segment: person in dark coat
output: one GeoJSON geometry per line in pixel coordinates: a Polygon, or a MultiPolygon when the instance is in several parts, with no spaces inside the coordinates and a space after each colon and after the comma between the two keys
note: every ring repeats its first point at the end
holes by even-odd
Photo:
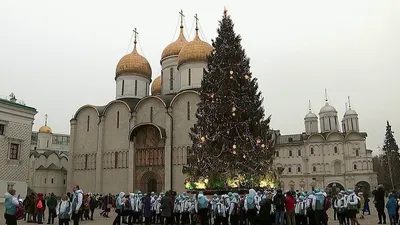
{"type": "Polygon", "coordinates": [[[161,200],[161,204],[160,208],[162,211],[161,210],[161,215],[164,219],[165,217],[165,224],[168,225],[172,225],[174,224],[172,215],[173,205],[173,201],[171,197],[171,192],[169,191],[167,191],[165,195],[161,200]]]}
{"type": "Polygon", "coordinates": [[[259,204],[260,206],[259,216],[260,224],[267,225],[271,225],[272,223],[270,214],[272,205],[272,197],[271,193],[268,193],[266,197],[261,200],[259,204]]]}
{"type": "Polygon", "coordinates": [[[151,197],[150,193],[147,193],[144,199],[143,209],[143,213],[145,218],[145,225],[150,225],[151,223],[152,212],[151,209],[151,197]]]}
{"type": "Polygon", "coordinates": [[[378,213],[378,220],[379,220],[378,224],[382,224],[382,220],[385,225],[386,223],[385,204],[385,191],[383,185],[379,185],[377,189],[373,191],[374,199],[374,203],[378,213]]]}

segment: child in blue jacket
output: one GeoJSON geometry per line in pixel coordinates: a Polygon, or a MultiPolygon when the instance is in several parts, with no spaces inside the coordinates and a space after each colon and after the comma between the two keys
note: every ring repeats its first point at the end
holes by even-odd
{"type": "Polygon", "coordinates": [[[397,201],[395,196],[392,192],[389,196],[389,198],[386,204],[386,206],[388,213],[390,221],[390,225],[396,225],[396,217],[397,201]]]}

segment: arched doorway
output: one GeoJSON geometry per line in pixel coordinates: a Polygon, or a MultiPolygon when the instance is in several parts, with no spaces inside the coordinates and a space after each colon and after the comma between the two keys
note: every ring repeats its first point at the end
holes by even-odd
{"type": "Polygon", "coordinates": [[[360,191],[364,193],[365,194],[370,194],[371,188],[370,184],[368,182],[364,181],[359,181],[356,185],[357,191],[360,191]]]}
{"type": "Polygon", "coordinates": [[[147,187],[147,192],[157,192],[157,180],[153,178],[151,178],[148,180],[147,187]]]}
{"type": "Polygon", "coordinates": [[[330,196],[338,194],[340,191],[345,190],[344,186],[341,183],[337,182],[333,182],[329,183],[326,187],[326,191],[330,196]]]}

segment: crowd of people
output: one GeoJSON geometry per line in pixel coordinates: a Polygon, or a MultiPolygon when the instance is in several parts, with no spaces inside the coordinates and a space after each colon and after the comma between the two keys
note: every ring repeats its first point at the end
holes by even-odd
{"type": "MultiPolygon", "coordinates": [[[[219,195],[215,195],[208,197],[201,192],[184,193],[178,194],[172,191],[157,194],[153,192],[149,193],[126,193],[122,192],[114,196],[110,194],[104,196],[96,194],[85,193],[75,184],[73,192],[62,195],[60,200],[53,194],[46,196],[42,193],[29,195],[23,200],[16,195],[15,190],[11,189],[5,194],[5,219],[7,225],[16,225],[19,219],[23,219],[28,223],[43,224],[47,217],[47,224],[53,224],[56,217],[60,225],[68,225],[72,219],[74,225],[79,225],[79,221],[92,220],[96,208],[101,209],[100,215],[108,218],[111,211],[115,210],[116,216],[113,221],[113,225],[131,224],[194,225],[198,224],[205,225],[273,225],[328,225],[328,209],[333,208],[333,220],[338,220],[339,225],[359,225],[359,219],[363,219],[365,213],[371,214],[369,206],[369,195],[353,189],[328,194],[320,188],[310,192],[292,191],[284,192],[280,189],[266,190],[261,192],[250,189],[247,194],[230,193],[219,195]]],[[[386,224],[386,208],[391,225],[398,225],[400,201],[397,192],[390,193],[387,202],[385,199],[386,193],[381,184],[371,193],[374,197],[374,204],[378,213],[378,224],[386,224]]]]}

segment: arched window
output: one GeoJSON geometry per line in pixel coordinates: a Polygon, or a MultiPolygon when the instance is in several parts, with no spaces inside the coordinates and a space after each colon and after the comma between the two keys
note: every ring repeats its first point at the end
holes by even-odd
{"type": "Polygon", "coordinates": [[[190,87],[191,83],[191,70],[189,67],[188,72],[188,84],[190,87]]]}
{"type": "Polygon", "coordinates": [[[301,156],[301,150],[299,148],[298,152],[298,156],[301,156]]]}
{"type": "Polygon", "coordinates": [[[44,182],[46,185],[47,180],[45,177],[44,182]]]}
{"type": "Polygon", "coordinates": [[[310,153],[310,154],[314,154],[314,150],[311,146],[310,153]]]}
{"type": "Polygon", "coordinates": [[[64,178],[63,183],[65,186],[66,181],[64,178]]]}
{"type": "Polygon", "coordinates": [[[291,173],[292,171],[291,167],[288,168],[288,173],[291,173]]]}
{"type": "Polygon", "coordinates": [[[314,165],[312,169],[313,169],[313,172],[316,172],[316,167],[314,165]]]}
{"type": "Polygon", "coordinates": [[[289,156],[292,157],[292,150],[289,150],[289,156]]]}
{"type": "Polygon", "coordinates": [[[190,106],[190,102],[187,102],[187,120],[190,120],[190,113],[191,115],[190,106]]]}
{"type": "Polygon", "coordinates": [[[153,107],[150,107],[150,122],[153,123],[153,107]]]}
{"type": "Polygon", "coordinates": [[[115,162],[114,168],[118,168],[118,152],[115,152],[115,161],[114,164],[115,162]]]}
{"type": "Polygon", "coordinates": [[[356,153],[356,156],[359,156],[359,150],[357,148],[355,155],[356,153]]]}
{"type": "Polygon", "coordinates": [[[334,153],[338,153],[338,149],[335,145],[334,149],[334,153]]]}
{"type": "Polygon", "coordinates": [[[51,181],[52,185],[54,183],[54,179],[52,177],[51,181]]]}
{"type": "Polygon", "coordinates": [[[118,129],[119,127],[120,119],[120,115],[118,110],[117,112],[116,123],[118,129]]]}
{"type": "Polygon", "coordinates": [[[353,166],[354,170],[357,170],[357,164],[354,164],[353,166]]]}
{"type": "Polygon", "coordinates": [[[134,88],[134,93],[136,97],[138,90],[138,84],[136,79],[134,85],[135,85],[134,88]]]}
{"type": "Polygon", "coordinates": [[[297,172],[301,173],[299,172],[301,172],[301,167],[299,165],[297,168],[297,172]]]}
{"type": "Polygon", "coordinates": [[[279,157],[279,151],[276,151],[276,157],[279,157]]]}

